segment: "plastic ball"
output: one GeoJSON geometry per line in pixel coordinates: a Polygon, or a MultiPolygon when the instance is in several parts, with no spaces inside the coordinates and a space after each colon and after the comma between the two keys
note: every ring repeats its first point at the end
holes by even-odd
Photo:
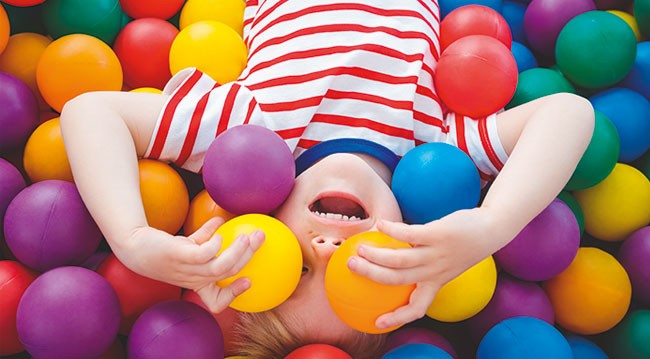
{"type": "Polygon", "coordinates": [[[632,68],[636,54],[636,39],[632,30],[624,21],[615,15],[602,11],[591,11],[581,14],[569,21],[562,29],[557,39],[555,53],[558,66],[567,78],[577,85],[589,89],[595,89],[604,88],[615,84],[623,79],[632,68]]]}
{"type": "Polygon", "coordinates": [[[33,184],[20,192],[12,201],[6,211],[4,223],[5,237],[7,244],[17,259],[22,263],[38,271],[44,271],[60,266],[81,264],[96,251],[102,238],[102,234],[86,208],[75,185],[67,181],[53,180],[47,180],[33,184]]]}
{"type": "Polygon", "coordinates": [[[0,6],[0,54],[3,52],[7,45],[10,35],[10,24],[8,16],[6,12],[2,6],[0,6]]]}
{"type": "Polygon", "coordinates": [[[440,40],[441,52],[444,52],[447,47],[455,41],[469,35],[484,35],[492,37],[498,40],[510,49],[512,41],[512,35],[508,24],[501,14],[491,8],[480,5],[467,5],[458,8],[449,13],[440,24],[440,40]]]}
{"type": "Polygon", "coordinates": [[[190,25],[181,30],[173,42],[170,52],[170,68],[173,75],[186,67],[194,67],[207,74],[219,84],[224,84],[236,80],[240,75],[247,63],[248,50],[243,40],[237,32],[225,24],[215,21],[202,21],[190,25]]]}
{"type": "Polygon", "coordinates": [[[119,333],[124,335],[128,334],[137,318],[148,308],[158,303],[168,300],[177,300],[181,298],[181,288],[162,282],[142,276],[132,271],[121,263],[114,254],[109,254],[99,266],[96,271],[100,275],[112,286],[116,293],[120,302],[121,308],[121,321],[119,333]]]}
{"type": "Polygon", "coordinates": [[[122,29],[116,38],[113,48],[122,66],[124,73],[124,82],[128,85],[135,88],[142,87],[152,87],[162,89],[171,77],[169,54],[172,44],[178,33],[178,29],[165,20],[154,18],[144,18],[132,21],[122,29]]]}
{"type": "Polygon", "coordinates": [[[592,342],[584,338],[576,336],[568,336],[567,339],[573,353],[573,359],[607,359],[609,358],[605,352],[602,349],[592,342]]]}
{"type": "Polygon", "coordinates": [[[361,244],[382,248],[409,248],[409,245],[392,238],[380,232],[362,232],[348,238],[332,255],[327,266],[325,276],[325,289],[330,305],[339,318],[349,326],[359,331],[373,334],[389,332],[397,328],[378,329],[374,324],[380,315],[388,313],[407,304],[415,285],[405,285],[393,286],[379,283],[354,273],[348,268],[347,263],[350,257],[358,255],[357,249],[361,244]]]}
{"type": "Polygon", "coordinates": [[[206,153],[203,168],[203,180],[207,191],[217,204],[232,214],[256,213],[269,213],[274,210],[284,202],[293,187],[295,176],[295,166],[293,156],[290,149],[281,137],[269,129],[255,125],[240,125],[229,129],[218,136],[212,143],[206,153]]]}
{"type": "Polygon", "coordinates": [[[0,72],[0,109],[0,129],[0,153],[5,153],[20,149],[25,143],[32,131],[36,128],[38,120],[38,108],[36,100],[33,94],[27,85],[19,79],[6,73],[0,72]]]}
{"type": "Polygon", "coordinates": [[[3,238],[3,225],[4,221],[2,220],[5,216],[6,211],[10,203],[18,193],[22,191],[26,186],[25,180],[19,170],[8,161],[0,157],[0,239],[3,238]]]}
{"type": "Polygon", "coordinates": [[[556,197],[561,200],[566,204],[567,204],[575,216],[577,220],[580,230],[580,236],[582,237],[584,230],[584,214],[580,205],[576,199],[569,192],[563,191],[556,197]]]}
{"type": "Polygon", "coordinates": [[[430,306],[427,310],[426,315],[436,320],[446,322],[458,322],[469,318],[475,315],[487,306],[495,291],[497,279],[497,272],[494,259],[490,256],[467,270],[447,283],[439,290],[430,306]]]}
{"type": "Polygon", "coordinates": [[[74,182],[72,173],[63,141],[61,131],[59,118],[55,118],[47,121],[39,126],[32,134],[26,143],[23,160],[25,170],[32,182],[36,182],[53,179],[74,182]]]}
{"type": "Polygon", "coordinates": [[[519,73],[519,80],[514,94],[510,102],[506,105],[506,109],[512,108],[530,101],[549,95],[562,92],[575,93],[576,91],[569,81],[559,72],[548,68],[533,68],[519,73]]]}
{"type": "Polygon", "coordinates": [[[436,89],[441,100],[449,109],[455,112],[475,118],[486,116],[496,112],[505,106],[511,99],[516,89],[518,73],[516,62],[509,48],[499,41],[491,37],[483,35],[472,35],[461,38],[453,43],[441,54],[434,80],[436,89]]]}
{"type": "Polygon", "coordinates": [[[436,332],[426,328],[420,327],[403,327],[391,333],[386,340],[385,347],[385,351],[388,352],[398,347],[408,344],[414,344],[418,343],[423,344],[429,344],[437,347],[443,350],[454,358],[458,357],[456,351],[446,338],[436,332]]]}
{"type": "Polygon", "coordinates": [[[531,281],[540,281],[548,279],[560,273],[569,266],[576,254],[580,245],[580,232],[576,217],[568,206],[559,199],[554,199],[551,203],[523,228],[515,238],[493,255],[501,268],[510,274],[521,279],[531,281]]]}
{"type": "Polygon", "coordinates": [[[554,322],[554,316],[553,307],[548,297],[542,288],[538,284],[519,280],[506,274],[500,274],[497,281],[495,292],[487,306],[476,315],[468,320],[467,325],[469,332],[473,338],[478,339],[482,338],[489,330],[500,322],[506,319],[523,316],[538,318],[552,325],[554,322]]]}
{"type": "Polygon", "coordinates": [[[243,33],[243,24],[245,3],[240,0],[193,0],[188,2],[184,5],[180,15],[180,28],[183,29],[192,24],[202,21],[217,21],[223,23],[233,29],[241,36],[243,33]]]}
{"type": "Polygon", "coordinates": [[[334,346],[326,344],[309,344],[294,350],[284,358],[287,359],[352,359],[352,357],[342,350],[334,346]]]}
{"type": "Polygon", "coordinates": [[[148,224],[153,227],[164,231],[171,234],[177,233],[181,228],[187,215],[189,208],[189,195],[185,184],[180,175],[172,167],[165,163],[153,160],[143,159],[138,162],[140,178],[140,190],[143,203],[148,224]]]}
{"type": "Polygon", "coordinates": [[[34,6],[42,3],[46,0],[2,0],[2,2],[15,6],[24,7],[34,6]]]}
{"type": "Polygon", "coordinates": [[[637,49],[635,62],[631,70],[621,83],[622,86],[629,88],[641,94],[650,100],[650,41],[646,41],[637,44],[637,49]]]}
{"type": "Polygon", "coordinates": [[[141,88],[136,88],[129,91],[129,92],[142,93],[162,94],[163,93],[162,90],[156,88],[148,87],[139,87],[141,88]]]}
{"type": "Polygon", "coordinates": [[[26,290],[19,304],[17,314],[17,327],[20,340],[31,355],[37,358],[95,358],[105,353],[116,339],[120,320],[120,305],[114,290],[102,277],[90,270],[79,267],[60,267],[40,275],[26,290]]]}
{"type": "Polygon", "coordinates": [[[642,305],[646,306],[650,306],[650,266],[647,264],[650,263],[650,226],[646,226],[636,231],[625,240],[618,251],[617,258],[628,274],[632,285],[632,293],[635,300],[642,305]]]}
{"type": "Polygon", "coordinates": [[[444,19],[449,13],[458,8],[464,6],[473,4],[486,6],[491,8],[500,13],[502,9],[502,0],[441,0],[439,2],[441,19],[444,19]]]}
{"type": "Polygon", "coordinates": [[[418,343],[404,345],[390,351],[381,357],[384,359],[453,359],[453,357],[443,350],[433,345],[418,343]]]}
{"type": "MultiPolygon", "coordinates": [[[[237,333],[233,330],[236,324],[239,320],[240,312],[237,311],[231,308],[227,308],[218,313],[211,313],[212,315],[220,325],[224,339],[224,351],[228,353],[237,352],[237,333]]],[[[211,312],[198,294],[192,290],[184,290],[181,299],[195,304],[209,312],[211,312]]],[[[240,357],[232,357],[236,359],[240,357]]]]}
{"type": "Polygon", "coordinates": [[[639,26],[641,33],[647,37],[650,37],[650,0],[634,0],[633,11],[636,21],[639,26]]]}
{"type": "Polygon", "coordinates": [[[588,335],[602,333],[612,328],[622,320],[628,309],[631,301],[631,286],[629,278],[621,264],[610,254],[600,249],[591,247],[581,247],[571,265],[562,273],[544,283],[544,288],[554,308],[556,321],[560,326],[577,334],[588,335]]]}
{"type": "Polygon", "coordinates": [[[266,240],[255,253],[252,258],[238,274],[217,282],[220,287],[225,287],[241,277],[248,277],[251,282],[251,287],[233,301],[229,307],[237,310],[247,312],[259,312],[271,309],[283,303],[296,289],[302,273],[302,253],[297,239],[288,227],[278,220],[270,216],[259,214],[246,214],[234,218],[225,223],[217,229],[216,234],[222,235],[222,246],[218,255],[232,244],[240,234],[249,234],[258,229],[264,231],[266,240]]]}
{"type": "Polygon", "coordinates": [[[613,342],[611,346],[612,358],[643,359],[650,357],[650,341],[647,340],[650,336],[650,310],[644,309],[640,309],[631,312],[616,329],[614,329],[610,336],[613,342]]]}
{"type": "Polygon", "coordinates": [[[122,17],[123,13],[118,0],[96,0],[92,1],[84,0],[49,0],[44,5],[42,9],[42,16],[45,27],[50,35],[56,39],[71,34],[85,34],[97,38],[110,45],[122,27],[122,17]]]}
{"type": "Polygon", "coordinates": [[[472,160],[461,150],[451,145],[443,143],[427,143],[416,147],[406,153],[399,162],[394,171],[391,186],[406,222],[414,224],[423,224],[443,217],[455,211],[474,207],[478,204],[481,187],[479,174],[472,160]]]}
{"type": "Polygon", "coordinates": [[[122,87],[123,74],[118,58],[110,47],[97,38],[81,34],[75,34],[62,37],[51,43],[44,51],[39,61],[36,74],[37,82],[40,91],[47,103],[59,113],[67,101],[83,93],[94,91],[120,91],[122,87]]]}
{"type": "Polygon", "coordinates": [[[158,0],[119,0],[122,9],[126,14],[135,19],[146,18],[156,18],[165,20],[170,18],[179,12],[185,2],[184,0],[166,0],[162,1],[158,0]]]}
{"type": "Polygon", "coordinates": [[[525,71],[534,68],[538,66],[537,60],[532,52],[524,45],[516,41],[513,41],[511,49],[511,52],[516,62],[518,71],[520,74],[525,71]]]}
{"type": "Polygon", "coordinates": [[[502,7],[501,14],[504,18],[508,24],[511,32],[513,41],[516,41],[522,43],[527,43],[523,22],[527,5],[523,3],[516,1],[511,1],[507,0],[503,2],[502,7]]]}
{"type": "Polygon", "coordinates": [[[599,183],[609,175],[618,161],[620,149],[620,142],[617,130],[613,123],[597,110],[595,113],[595,126],[590,143],[579,162],[571,178],[565,186],[565,190],[582,190],[593,186],[599,183]]]}
{"type": "Polygon", "coordinates": [[[607,177],[595,186],[573,193],[583,210],[585,219],[585,231],[597,239],[608,241],[619,241],[623,240],[632,233],[650,223],[650,181],[637,169],[629,165],[618,163],[607,177]]]}
{"type": "Polygon", "coordinates": [[[626,22],[630,27],[634,33],[637,41],[641,41],[642,39],[642,35],[640,31],[639,27],[634,16],[626,12],[618,10],[608,10],[607,12],[611,13],[617,16],[626,22]]]}
{"type": "Polygon", "coordinates": [[[220,217],[227,221],[235,217],[236,216],[226,211],[215,203],[206,190],[203,190],[192,199],[183,229],[185,235],[190,235],[195,232],[210,219],[214,217],[220,217]]]}
{"type": "Polygon", "coordinates": [[[0,356],[7,356],[19,353],[25,350],[19,339],[16,324],[16,315],[19,303],[25,291],[38,275],[15,261],[5,260],[0,262],[0,308],[3,308],[0,312],[0,356]]]}

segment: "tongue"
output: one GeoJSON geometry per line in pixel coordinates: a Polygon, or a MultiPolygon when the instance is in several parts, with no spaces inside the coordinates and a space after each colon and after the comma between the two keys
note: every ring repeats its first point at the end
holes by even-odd
{"type": "Polygon", "coordinates": [[[364,212],[362,208],[355,202],[351,200],[339,197],[328,197],[320,199],[320,207],[323,212],[328,213],[333,213],[340,214],[348,216],[355,216],[360,218],[364,218],[364,212]]]}

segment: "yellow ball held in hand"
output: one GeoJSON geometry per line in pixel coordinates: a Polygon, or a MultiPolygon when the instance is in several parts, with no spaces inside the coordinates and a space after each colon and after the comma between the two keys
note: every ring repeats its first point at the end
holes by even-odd
{"type": "Polygon", "coordinates": [[[497,274],[495,262],[491,256],[490,256],[464,272],[457,277],[446,284],[440,289],[427,311],[427,316],[434,319],[445,322],[458,322],[469,318],[475,315],[479,312],[488,304],[492,297],[496,288],[497,274]]]}
{"type": "Polygon", "coordinates": [[[180,16],[179,25],[181,30],[194,23],[202,21],[210,20],[222,22],[233,29],[241,36],[243,32],[243,24],[244,12],[246,4],[243,0],[189,0],[183,7],[180,16]]]}
{"type": "Polygon", "coordinates": [[[302,273],[302,255],[299,243],[295,236],[288,227],[275,218],[261,214],[246,214],[231,219],[218,228],[216,233],[222,236],[222,247],[217,256],[232,244],[240,234],[249,234],[260,228],[265,234],[265,241],[250,260],[238,274],[216,282],[221,287],[225,287],[241,277],[248,277],[251,282],[251,287],[232,302],[230,307],[243,312],[259,312],[269,310],[283,303],[296,289],[302,273]]]}
{"type": "Polygon", "coordinates": [[[325,277],[325,288],[330,305],[339,318],[348,325],[356,330],[372,334],[388,332],[396,329],[396,327],[388,328],[382,330],[376,327],[375,323],[378,317],[407,304],[415,285],[408,285],[392,286],[379,283],[350,271],[347,265],[348,258],[357,255],[358,247],[362,244],[376,247],[397,249],[410,247],[409,245],[392,238],[380,232],[361,232],[347,239],[333,254],[327,266],[325,277]]]}

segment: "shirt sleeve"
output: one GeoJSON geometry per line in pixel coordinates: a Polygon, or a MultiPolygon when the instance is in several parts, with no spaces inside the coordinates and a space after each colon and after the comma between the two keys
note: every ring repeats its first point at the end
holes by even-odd
{"type": "Polygon", "coordinates": [[[246,6],[244,11],[243,32],[243,38],[245,43],[248,48],[249,46],[249,39],[251,28],[259,7],[259,4],[264,0],[246,0],[246,6]]]}

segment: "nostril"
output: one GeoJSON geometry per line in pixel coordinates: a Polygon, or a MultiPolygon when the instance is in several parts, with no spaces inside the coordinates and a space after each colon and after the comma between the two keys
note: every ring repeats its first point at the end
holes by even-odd
{"type": "Polygon", "coordinates": [[[317,244],[324,244],[326,243],[325,239],[321,237],[320,239],[319,237],[316,241],[317,244]]]}
{"type": "Polygon", "coordinates": [[[343,240],[339,239],[338,240],[334,240],[333,243],[333,245],[338,247],[339,246],[343,243],[343,240]]]}

